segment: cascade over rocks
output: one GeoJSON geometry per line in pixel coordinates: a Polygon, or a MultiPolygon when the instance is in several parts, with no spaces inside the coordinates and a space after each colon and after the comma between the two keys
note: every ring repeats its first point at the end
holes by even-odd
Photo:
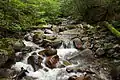
{"type": "Polygon", "coordinates": [[[1,47],[0,51],[0,55],[1,59],[0,57],[1,60],[0,67],[6,68],[10,68],[15,62],[15,51],[20,51],[22,47],[23,49],[25,46],[25,45],[22,41],[22,40],[11,38],[3,38],[1,39],[0,40],[0,49],[1,47]]]}
{"type": "Polygon", "coordinates": [[[35,53],[32,54],[32,55],[28,57],[27,63],[31,65],[34,69],[34,71],[36,71],[40,68],[42,68],[41,64],[43,59],[41,59],[43,58],[39,56],[35,53]]]}
{"type": "MultiPolygon", "coordinates": [[[[63,25],[61,29],[61,26],[53,26],[52,29],[48,28],[41,29],[35,30],[29,33],[26,34],[24,38],[25,40],[5,40],[0,41],[0,58],[1,62],[0,63],[0,68],[1,66],[0,72],[5,71],[1,69],[4,69],[9,67],[10,68],[12,64],[15,64],[11,67],[16,71],[17,71],[18,75],[20,74],[20,76],[26,80],[28,79],[33,80],[84,80],[109,80],[108,76],[112,75],[112,78],[116,78],[117,79],[119,75],[119,71],[118,73],[115,69],[116,73],[115,75],[111,74],[108,73],[111,68],[109,68],[110,63],[107,59],[103,60],[101,56],[103,55],[106,57],[113,57],[117,59],[119,59],[120,55],[119,56],[120,51],[120,47],[118,42],[117,42],[115,37],[114,37],[109,33],[104,30],[102,31],[99,26],[100,30],[96,30],[99,28],[94,28],[93,26],[89,25],[85,25],[79,24],[81,25],[74,25],[67,27],[63,25]],[[67,67],[68,69],[70,67],[75,68],[79,67],[80,69],[78,70],[66,71],[67,67]],[[5,45],[1,43],[6,43],[10,45],[5,45]],[[86,70],[86,75],[82,70],[83,68],[85,72],[86,70]],[[59,32],[62,28],[63,32],[59,32]],[[26,70],[29,72],[24,72],[26,70]],[[67,29],[71,29],[72,30],[67,30],[67,29]],[[107,37],[105,36],[107,33],[107,37]],[[98,56],[96,59],[96,55],[98,56]],[[93,74],[92,72],[94,72],[94,76],[93,74]],[[23,67],[23,69],[20,68],[23,67]],[[16,54],[14,53],[17,52],[16,54]]],[[[2,73],[4,74],[0,74],[0,76],[7,77],[3,75],[8,73],[2,73]]],[[[8,76],[10,75],[9,73],[8,76]]]]}

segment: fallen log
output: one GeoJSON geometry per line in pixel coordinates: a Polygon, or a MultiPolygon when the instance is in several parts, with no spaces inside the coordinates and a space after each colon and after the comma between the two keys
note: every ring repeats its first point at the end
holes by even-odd
{"type": "Polygon", "coordinates": [[[103,25],[109,29],[116,37],[120,38],[120,32],[111,25],[113,24],[109,24],[109,23],[105,21],[103,25]]]}

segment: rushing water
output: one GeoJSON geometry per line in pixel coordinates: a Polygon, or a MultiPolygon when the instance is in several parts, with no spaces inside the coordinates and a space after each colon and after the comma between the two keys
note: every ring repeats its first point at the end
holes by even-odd
{"type": "MultiPolygon", "coordinates": [[[[74,72],[68,73],[66,70],[66,69],[72,67],[72,68],[79,67],[82,65],[84,67],[88,66],[90,65],[95,66],[97,65],[93,65],[90,63],[91,64],[87,63],[90,61],[85,62],[83,58],[80,58],[78,55],[75,59],[74,58],[72,63],[70,63],[72,64],[61,68],[59,68],[58,69],[59,65],[63,64],[63,61],[67,61],[71,59],[73,57],[80,54],[80,50],[79,52],[78,50],[74,48],[73,43],[71,40],[71,38],[75,36],[73,34],[72,37],[70,36],[72,35],[67,34],[69,35],[64,34],[66,35],[57,35],[59,38],[60,39],[64,41],[59,49],[57,49],[57,54],[59,57],[60,58],[58,64],[57,62],[57,67],[58,68],[51,69],[45,66],[45,62],[44,64],[46,58],[44,57],[43,56],[43,60],[41,64],[43,68],[38,70],[34,72],[34,70],[32,66],[28,64],[27,65],[27,60],[29,56],[32,56],[30,55],[34,52],[38,54],[36,55],[41,56],[38,53],[40,51],[44,50],[44,48],[40,47],[31,41],[27,41],[23,40],[23,41],[25,45],[36,49],[31,52],[26,54],[21,62],[15,62],[17,63],[13,65],[12,68],[13,69],[15,69],[17,71],[21,71],[21,67],[22,67],[28,71],[29,73],[26,72],[27,77],[28,77],[32,78],[30,80],[68,80],[69,77],[74,75],[78,76],[82,76],[86,74],[78,72],[74,72]],[[46,69],[49,71],[44,70],[46,69]]],[[[98,77],[103,79],[92,79],[95,80],[110,80],[106,78],[106,74],[105,76],[104,74],[101,70],[100,73],[96,71],[98,77]]],[[[55,35],[53,34],[44,34],[47,35],[55,35]]],[[[28,80],[29,79],[24,78],[26,79],[22,79],[24,80],[28,80]]],[[[17,56],[20,52],[17,52],[19,53],[16,53],[17,56]]]]}
{"type": "MultiPolygon", "coordinates": [[[[40,64],[44,67],[42,68],[46,68],[48,71],[43,70],[45,69],[39,69],[39,70],[34,72],[33,67],[31,65],[27,64],[27,60],[29,56],[32,56],[30,55],[34,52],[38,53],[40,51],[45,49],[42,48],[30,41],[27,41],[23,40],[23,42],[24,42],[26,46],[34,47],[38,49],[29,53],[27,53],[27,54],[21,62],[16,62],[16,64],[11,67],[17,71],[20,71],[21,70],[21,66],[22,67],[28,71],[30,73],[26,73],[27,76],[32,77],[33,80],[67,80],[70,76],[74,75],[78,75],[79,76],[84,74],[80,73],[75,73],[71,72],[73,73],[68,73],[66,70],[66,68],[70,67],[74,67],[78,65],[79,64],[74,65],[76,64],[73,64],[69,66],[67,66],[63,68],[57,68],[51,69],[45,66],[44,61],[43,59],[43,63],[40,64]]],[[[71,46],[68,48],[64,48],[62,44],[61,46],[58,50],[57,48],[57,55],[58,55],[60,59],[58,63],[58,65],[63,63],[62,62],[62,61],[67,59],[72,56],[76,54],[78,54],[78,50],[74,48],[73,49],[73,45],[72,42],[65,44],[71,46]]],[[[38,54],[37,54],[38,56],[40,55],[38,54]]]]}

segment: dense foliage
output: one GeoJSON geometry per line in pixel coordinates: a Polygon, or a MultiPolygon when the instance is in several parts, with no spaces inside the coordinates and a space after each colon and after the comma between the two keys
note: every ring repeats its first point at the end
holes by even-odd
{"type": "Polygon", "coordinates": [[[65,17],[67,15],[71,15],[72,13],[73,17],[86,21],[91,23],[95,23],[100,21],[104,21],[119,20],[120,18],[120,13],[119,15],[120,9],[120,1],[118,0],[62,0],[62,7],[64,8],[61,8],[61,11],[64,12],[65,17]]]}
{"type": "Polygon", "coordinates": [[[0,0],[0,28],[3,28],[12,31],[22,31],[27,29],[34,25],[37,26],[40,24],[44,24],[57,21],[56,19],[59,17],[66,17],[70,16],[75,19],[85,21],[89,23],[96,23],[102,21],[110,21],[114,22],[116,26],[117,26],[119,22],[116,23],[115,21],[117,20],[118,22],[120,19],[120,1],[118,0],[0,0]]]}
{"type": "Polygon", "coordinates": [[[18,30],[16,31],[24,30],[29,27],[33,25],[39,25],[41,23],[46,23],[48,21],[55,19],[59,14],[59,4],[57,0],[0,0],[0,27],[13,31],[14,31],[18,30]]]}

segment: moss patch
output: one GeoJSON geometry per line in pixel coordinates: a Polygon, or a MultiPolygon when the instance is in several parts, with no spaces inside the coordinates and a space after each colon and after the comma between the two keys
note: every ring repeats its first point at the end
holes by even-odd
{"type": "MultiPolygon", "coordinates": [[[[4,38],[0,39],[0,51],[7,51],[8,53],[8,55],[12,55],[14,52],[13,45],[14,45],[16,41],[19,41],[17,39],[11,38],[4,38]]],[[[6,54],[5,53],[5,55],[6,55],[6,54]]]]}
{"type": "Polygon", "coordinates": [[[104,25],[115,35],[119,38],[120,38],[120,32],[112,26],[112,24],[107,23],[109,22],[104,22],[104,25]]]}

